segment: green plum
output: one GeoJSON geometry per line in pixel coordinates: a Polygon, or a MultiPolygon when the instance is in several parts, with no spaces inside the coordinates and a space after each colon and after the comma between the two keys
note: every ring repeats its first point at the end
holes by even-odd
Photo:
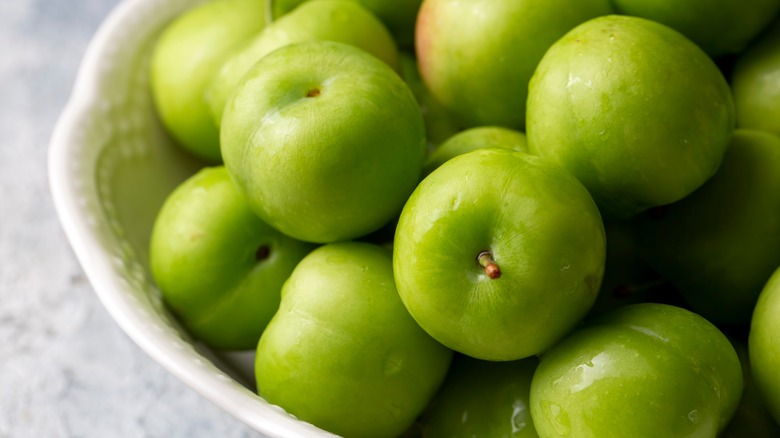
{"type": "Polygon", "coordinates": [[[219,349],[242,350],[255,348],[262,332],[278,308],[282,285],[298,262],[311,250],[313,246],[292,239],[271,228],[252,212],[247,202],[231,180],[224,167],[204,168],[176,188],[166,200],[155,221],[150,244],[150,261],[153,277],[166,303],[187,328],[200,340],[219,349]]]}
{"type": "Polygon", "coordinates": [[[718,168],[734,130],[734,105],[729,86],[718,68],[704,52],[681,34],[663,25],[640,18],[624,16],[605,16],[583,23],[555,43],[545,55],[529,84],[527,131],[529,148],[532,153],[549,158],[570,171],[588,188],[605,217],[618,219],[629,217],[649,208],[674,202],[688,195],[710,178],[718,168]]]}
{"type": "Polygon", "coordinates": [[[508,362],[492,362],[475,359],[461,355],[456,355],[443,385],[420,420],[421,437],[425,438],[448,437],[454,438],[491,437],[531,438],[537,437],[530,414],[529,401],[530,385],[538,360],[534,357],[508,362]]]}
{"type": "Polygon", "coordinates": [[[490,360],[515,360],[542,353],[560,339],[582,319],[595,300],[603,274],[605,251],[604,230],[600,215],[591,197],[581,184],[567,172],[538,157],[508,149],[490,148],[473,151],[453,158],[427,176],[410,197],[401,213],[394,240],[394,265],[396,282],[401,298],[412,316],[433,337],[454,350],[476,358],[490,360]]]}
{"type": "Polygon", "coordinates": [[[284,233],[301,240],[322,243],[353,239],[376,230],[396,217],[419,180],[426,151],[424,124],[420,109],[409,88],[393,70],[377,58],[359,49],[342,43],[315,41],[285,46],[262,58],[244,79],[227,105],[222,124],[222,149],[226,167],[259,216],[284,233]]]}
{"type": "Polygon", "coordinates": [[[451,136],[461,131],[452,115],[448,113],[440,103],[434,99],[420,77],[416,58],[406,52],[400,52],[400,63],[401,67],[400,74],[415,96],[421,108],[425,122],[426,138],[430,150],[434,149],[439,144],[451,136]]]}
{"type": "Polygon", "coordinates": [[[761,293],[752,316],[748,341],[749,355],[754,381],[765,401],[769,410],[776,422],[780,423],[780,375],[778,371],[780,367],[780,317],[780,268],[772,274],[761,293]]]}
{"type": "Polygon", "coordinates": [[[187,12],[166,27],[155,46],[151,62],[151,86],[157,111],[167,129],[180,145],[198,157],[213,163],[221,162],[218,126],[213,123],[205,90],[229,52],[259,32],[265,26],[265,3],[261,0],[225,0],[201,5],[187,12]]]}
{"type": "Polygon", "coordinates": [[[258,60],[278,48],[295,43],[316,40],[334,41],[352,45],[368,52],[382,60],[395,70],[399,69],[398,51],[395,43],[385,27],[376,17],[358,3],[348,0],[312,0],[267,26],[262,32],[243,45],[226,59],[214,76],[207,90],[207,96],[214,120],[220,125],[225,106],[237,85],[258,60]]]}
{"type": "Polygon", "coordinates": [[[720,434],[718,438],[773,438],[780,437],[780,424],[776,422],[767,409],[759,388],[753,378],[750,366],[749,355],[747,344],[743,341],[730,338],[742,365],[744,387],[742,397],[735,413],[725,430],[720,434]]]}
{"type": "Polygon", "coordinates": [[[684,34],[711,56],[734,54],[741,52],[749,42],[767,27],[780,9],[780,2],[776,0],[612,0],[618,13],[646,18],[664,24],[684,34]]]}
{"type": "Polygon", "coordinates": [[[526,136],[521,132],[506,128],[494,126],[484,126],[464,130],[450,137],[436,148],[429,156],[424,167],[424,174],[428,174],[453,157],[481,148],[496,147],[511,149],[523,152],[528,152],[526,136]]]}
{"type": "Polygon", "coordinates": [[[592,318],[621,306],[646,302],[664,303],[685,306],[685,302],[677,290],[645,261],[641,257],[630,221],[604,221],[606,241],[606,255],[604,276],[598,296],[587,317],[592,318]]]}
{"type": "Polygon", "coordinates": [[[528,82],[540,60],[549,46],[575,26],[589,19],[613,12],[608,0],[473,0],[469,1],[451,0],[424,0],[418,15],[415,45],[422,77],[432,94],[446,108],[453,113],[464,128],[487,125],[497,125],[521,130],[524,125],[528,82]]]}
{"type": "Polygon", "coordinates": [[[540,437],[616,438],[669,437],[715,437],[725,426],[734,413],[742,392],[742,371],[736,352],[725,336],[714,326],[699,315],[681,308],[664,304],[644,303],[622,307],[604,315],[589,325],[577,330],[543,356],[532,380],[530,398],[532,419],[540,437]]]}
{"type": "Polygon", "coordinates": [[[698,190],[679,202],[662,207],[635,219],[635,232],[642,257],[676,287],[694,310],[716,324],[748,324],[757,299],[767,279],[780,263],[780,138],[772,134],[759,131],[737,130],[720,168],[713,178],[698,190]]]}
{"type": "Polygon", "coordinates": [[[407,430],[432,399],[445,377],[452,358],[452,352],[428,336],[414,321],[401,303],[394,284],[390,251],[367,243],[343,242],[321,246],[302,260],[284,286],[281,305],[258,343],[255,364],[258,392],[264,398],[300,419],[344,437],[395,437],[407,430]]]}
{"type": "MultiPolygon", "coordinates": [[[[414,31],[417,14],[422,0],[351,0],[361,4],[382,20],[392,33],[396,41],[403,47],[412,47],[414,38],[414,31]]],[[[279,17],[293,10],[299,5],[312,0],[274,0],[273,11],[275,17],[279,17]]]]}
{"type": "Polygon", "coordinates": [[[737,126],[743,128],[765,130],[780,135],[780,23],[776,23],[772,29],[738,57],[732,73],[732,87],[736,108],[737,126]]]}

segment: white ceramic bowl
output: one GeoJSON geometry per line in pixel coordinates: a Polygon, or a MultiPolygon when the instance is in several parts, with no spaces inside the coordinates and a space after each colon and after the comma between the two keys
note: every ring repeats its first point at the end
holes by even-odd
{"type": "Polygon", "coordinates": [[[51,189],[59,218],[76,255],[100,300],[122,329],[155,360],[203,396],[258,431],[273,437],[315,437],[334,436],[308,424],[300,421],[257,396],[252,383],[252,353],[216,354],[196,342],[181,328],[163,305],[158,291],[151,280],[147,264],[148,243],[154,217],[169,192],[201,165],[179,150],[165,133],[156,116],[150,94],[148,73],[151,47],[164,26],[176,16],[205,0],[124,0],[111,14],[98,31],[83,60],[71,98],[59,120],[50,145],[49,170],[51,189]]]}

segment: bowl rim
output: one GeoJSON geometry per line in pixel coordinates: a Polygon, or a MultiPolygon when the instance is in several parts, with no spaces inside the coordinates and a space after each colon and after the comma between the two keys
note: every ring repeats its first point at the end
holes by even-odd
{"type": "MultiPolygon", "coordinates": [[[[48,152],[48,167],[49,187],[56,213],[68,241],[77,259],[100,301],[117,324],[142,350],[181,381],[218,407],[258,431],[276,437],[289,437],[336,436],[299,420],[263,399],[225,374],[217,373],[210,361],[203,356],[194,356],[192,349],[172,349],[160,339],[159,332],[142,323],[142,316],[124,296],[130,286],[113,274],[112,255],[94,232],[94,227],[83,213],[84,205],[74,185],[70,183],[73,170],[69,167],[74,151],[78,148],[77,129],[94,109],[99,100],[100,83],[106,81],[101,75],[101,61],[130,20],[142,10],[152,7],[160,0],[122,0],[117,4],[98,28],[87,48],[78,70],[72,91],[53,130],[48,152]]],[[[203,0],[187,0],[194,6],[203,0]]]]}

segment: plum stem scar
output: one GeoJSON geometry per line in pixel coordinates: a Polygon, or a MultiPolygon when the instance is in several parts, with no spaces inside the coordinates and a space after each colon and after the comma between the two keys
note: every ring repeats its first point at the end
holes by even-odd
{"type": "Polygon", "coordinates": [[[483,251],[478,254],[477,261],[480,266],[484,268],[486,275],[491,279],[498,279],[501,275],[500,269],[493,259],[492,253],[489,251],[483,251]]]}

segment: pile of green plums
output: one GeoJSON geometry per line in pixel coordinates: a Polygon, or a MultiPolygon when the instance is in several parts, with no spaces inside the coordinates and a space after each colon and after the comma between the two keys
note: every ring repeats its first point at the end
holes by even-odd
{"type": "Polygon", "coordinates": [[[780,0],[214,0],[192,8],[164,28],[151,59],[151,90],[161,122],[176,143],[203,162],[203,168],[173,191],[159,211],[150,240],[150,271],[165,303],[193,338],[217,350],[254,350],[256,390],[260,396],[302,420],[344,437],[778,437],[780,428],[780,0]]]}

